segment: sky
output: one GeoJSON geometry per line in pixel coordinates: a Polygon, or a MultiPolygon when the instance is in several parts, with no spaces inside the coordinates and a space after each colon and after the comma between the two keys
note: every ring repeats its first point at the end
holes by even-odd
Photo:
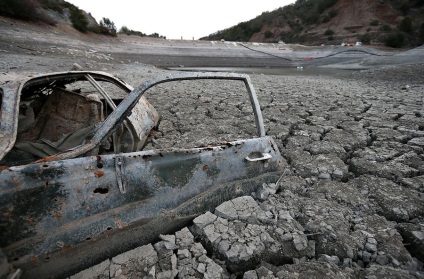
{"type": "Polygon", "coordinates": [[[235,25],[241,22],[250,20],[266,11],[271,11],[295,2],[295,0],[259,0],[254,1],[238,0],[214,0],[210,1],[192,0],[120,0],[116,1],[94,0],[66,0],[69,2],[91,14],[98,22],[104,17],[108,18],[114,22],[118,30],[123,26],[148,34],[157,33],[171,39],[196,39],[235,25]]]}

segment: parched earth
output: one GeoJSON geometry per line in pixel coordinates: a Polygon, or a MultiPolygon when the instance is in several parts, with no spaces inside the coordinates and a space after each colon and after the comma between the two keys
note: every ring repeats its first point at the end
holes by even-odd
{"type": "MultiPolygon", "coordinates": [[[[424,278],[424,71],[422,56],[418,56],[417,63],[381,65],[366,70],[325,75],[267,75],[255,74],[251,75],[262,109],[267,133],[275,139],[285,160],[285,170],[277,183],[258,185],[258,190],[250,195],[224,202],[213,211],[199,216],[189,226],[169,235],[161,235],[156,243],[147,244],[107,260],[69,278],[291,278],[424,278]]],[[[254,120],[248,100],[244,95],[238,95],[240,84],[213,84],[209,81],[194,83],[186,82],[160,87],[146,96],[163,116],[160,125],[146,148],[185,147],[254,136],[254,120]]],[[[68,70],[75,61],[90,70],[106,70],[137,86],[142,79],[171,72],[134,61],[135,53],[130,54],[131,61],[122,59],[123,53],[117,55],[103,51],[90,51],[95,45],[80,46],[71,52],[63,45],[51,45],[48,52],[38,52],[39,45],[13,50],[13,43],[8,42],[0,55],[1,75],[3,81],[23,73],[68,70]]]]}
{"type": "MultiPolygon", "coordinates": [[[[261,185],[256,193],[225,202],[215,209],[196,218],[192,225],[171,235],[161,236],[159,242],[143,246],[108,260],[70,278],[172,278],[424,278],[422,268],[424,245],[424,153],[424,122],[423,115],[424,84],[421,77],[411,75],[412,80],[390,81],[385,79],[400,69],[395,67],[356,73],[352,76],[324,77],[272,76],[252,75],[264,115],[267,133],[275,138],[285,159],[286,169],[277,184],[261,185]]],[[[221,121],[220,129],[237,138],[252,135],[242,129],[247,123],[232,124],[246,110],[247,102],[218,99],[219,89],[210,97],[185,96],[187,85],[181,85],[180,97],[149,95],[150,101],[157,107],[165,106],[162,122],[153,146],[189,146],[191,139],[200,140],[197,132],[191,133],[190,126],[221,121]],[[210,109],[209,113],[200,107],[202,103],[210,109]],[[221,110],[228,112],[222,122],[221,110]],[[239,109],[228,109],[234,102],[239,109]],[[197,101],[198,110],[192,108],[197,101]]],[[[230,85],[224,85],[228,92],[232,92],[230,85]]],[[[120,73],[131,80],[131,74],[120,73]]],[[[208,126],[215,133],[219,128],[208,126]]],[[[208,85],[196,85],[200,90],[208,85]]],[[[216,134],[214,140],[223,140],[216,134]]]]}

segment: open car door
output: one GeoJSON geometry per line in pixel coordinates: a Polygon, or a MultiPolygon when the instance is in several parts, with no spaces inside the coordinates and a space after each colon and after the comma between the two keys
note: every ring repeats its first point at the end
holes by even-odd
{"type": "Polygon", "coordinates": [[[196,216],[214,208],[224,201],[253,192],[263,183],[277,182],[282,170],[282,158],[277,146],[271,137],[266,136],[259,103],[249,77],[245,75],[233,74],[186,73],[159,78],[143,82],[141,86],[130,92],[82,144],[68,150],[27,165],[2,167],[0,171],[0,245],[9,262],[23,270],[23,278],[34,278],[65,277],[130,249],[156,240],[159,234],[170,233],[186,225],[196,216]],[[97,150],[109,140],[129,117],[145,92],[158,84],[200,79],[229,80],[243,82],[252,105],[257,131],[257,137],[197,148],[172,148],[120,153],[99,153],[94,156],[88,156],[93,150],[97,150]]]}

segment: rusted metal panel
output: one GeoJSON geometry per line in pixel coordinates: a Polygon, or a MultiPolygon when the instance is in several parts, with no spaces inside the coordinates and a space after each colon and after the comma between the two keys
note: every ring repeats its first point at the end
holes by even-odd
{"type": "MultiPolygon", "coordinates": [[[[213,190],[228,183],[240,180],[252,179],[265,173],[281,171],[281,157],[275,144],[269,136],[229,143],[223,146],[182,150],[175,149],[137,152],[124,154],[87,157],[10,168],[0,172],[2,180],[2,193],[0,197],[0,221],[2,228],[0,235],[0,244],[10,261],[26,270],[42,265],[75,249],[80,249],[81,245],[93,246],[89,250],[95,251],[106,250],[99,256],[95,254],[85,255],[94,261],[110,255],[107,251],[120,251],[122,243],[108,243],[108,247],[97,247],[97,240],[107,237],[116,232],[123,231],[137,224],[138,230],[146,232],[146,240],[150,240],[151,221],[166,215],[172,216],[181,205],[193,199],[201,199],[203,205],[213,209],[222,199],[251,193],[242,188],[228,191],[221,199],[205,198],[213,190]],[[257,152],[269,154],[270,158],[265,161],[250,162],[245,158],[257,152]],[[122,183],[125,178],[125,191],[122,183]]],[[[192,206],[179,213],[178,218],[182,220],[203,213],[192,206]]],[[[142,232],[137,242],[145,242],[142,232]]]]}

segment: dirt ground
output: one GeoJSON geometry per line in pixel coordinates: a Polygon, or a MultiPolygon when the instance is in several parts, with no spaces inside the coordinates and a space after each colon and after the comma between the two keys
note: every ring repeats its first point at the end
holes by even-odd
{"type": "MultiPolygon", "coordinates": [[[[285,160],[286,171],[278,184],[262,185],[257,193],[229,201],[195,219],[190,227],[166,236],[161,236],[161,241],[136,248],[71,277],[80,278],[423,278],[424,246],[424,47],[402,52],[368,48],[347,50],[336,47],[311,49],[287,45],[243,45],[223,42],[173,41],[146,39],[130,36],[121,36],[116,39],[61,33],[41,26],[25,24],[0,18],[0,83],[19,77],[49,72],[70,70],[73,63],[78,63],[85,69],[107,71],[136,86],[143,80],[171,72],[161,67],[243,67],[250,66],[268,68],[283,67],[291,70],[283,74],[267,75],[259,72],[251,75],[261,105],[267,133],[275,139],[285,160]]],[[[238,85],[222,84],[216,85],[207,81],[199,83],[181,83],[149,93],[147,97],[162,116],[158,134],[146,148],[187,147],[225,140],[252,137],[255,131],[248,101],[245,97],[228,93],[238,91],[238,85]]]]}

